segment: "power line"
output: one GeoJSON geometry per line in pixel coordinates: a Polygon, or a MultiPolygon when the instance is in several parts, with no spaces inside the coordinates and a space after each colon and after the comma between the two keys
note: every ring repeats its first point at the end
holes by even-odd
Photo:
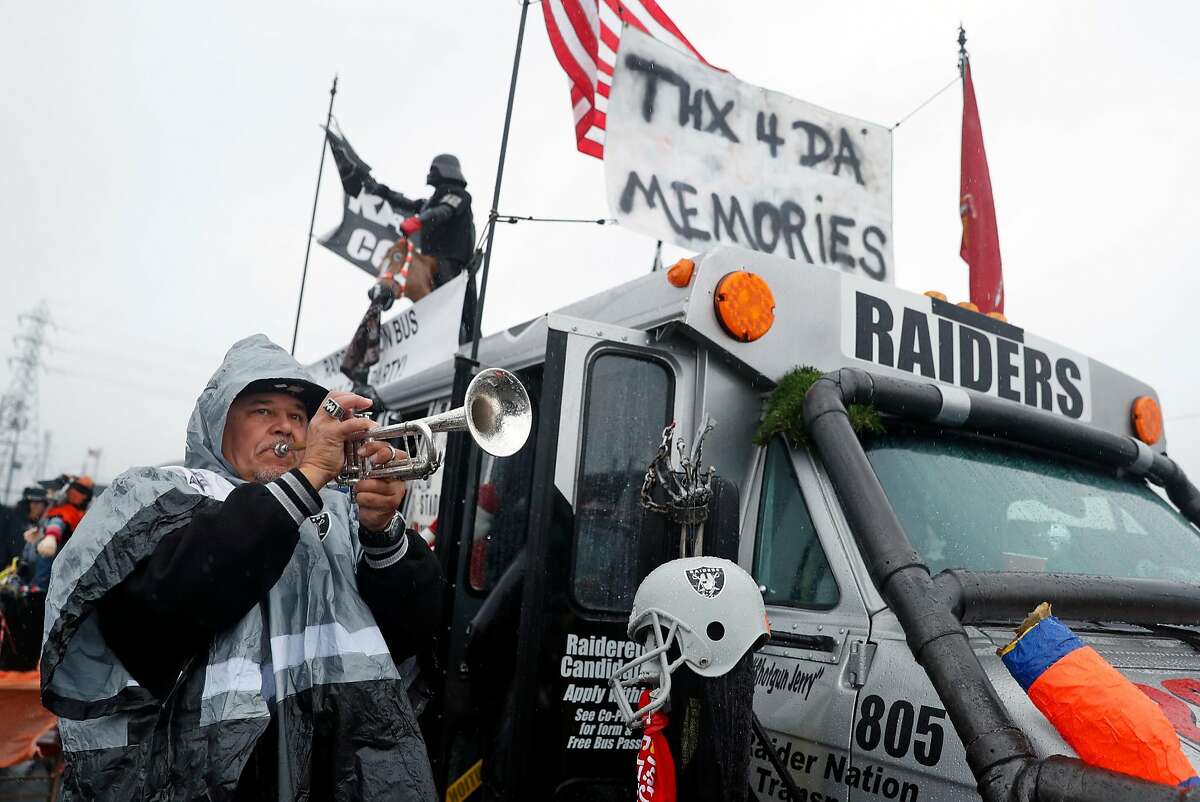
{"type": "Polygon", "coordinates": [[[932,102],[934,100],[961,80],[960,77],[956,77],[912,110],[889,128],[889,131],[893,131],[932,102]]]}
{"type": "Polygon", "coordinates": [[[117,377],[75,370],[70,370],[48,365],[43,367],[47,372],[77,379],[106,384],[132,393],[147,394],[174,401],[194,401],[194,398],[184,395],[178,395],[168,392],[164,392],[162,388],[130,381],[117,377]]]}
{"type": "MultiPolygon", "coordinates": [[[[120,333],[120,344],[115,347],[119,353],[125,353],[135,348],[139,350],[155,350],[178,357],[195,360],[213,360],[213,354],[207,354],[167,344],[160,338],[152,338],[120,333]]],[[[95,331],[86,331],[54,322],[52,326],[56,330],[87,338],[89,343],[96,343],[95,331]]]]}
{"type": "Polygon", "coordinates": [[[615,218],[556,218],[510,215],[495,213],[491,216],[497,222],[513,224],[527,221],[532,222],[575,223],[605,225],[618,223],[615,218]]]}
{"type": "Polygon", "coordinates": [[[156,358],[145,359],[128,352],[116,352],[105,349],[77,346],[66,347],[55,345],[50,348],[55,354],[60,353],[88,359],[94,367],[96,359],[110,359],[118,362],[123,366],[133,364],[147,370],[158,372],[165,371],[174,372],[180,375],[197,379],[202,383],[211,371],[207,367],[196,364],[195,360],[187,360],[156,358]]]}

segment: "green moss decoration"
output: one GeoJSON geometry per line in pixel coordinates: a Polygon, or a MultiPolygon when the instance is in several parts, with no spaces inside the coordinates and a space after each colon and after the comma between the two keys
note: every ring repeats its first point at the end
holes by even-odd
{"type": "MultiPolygon", "coordinates": [[[[805,395],[814,383],[824,374],[813,366],[800,366],[785,375],[767,400],[766,411],[754,437],[754,443],[765,446],[774,435],[782,433],[794,446],[808,446],[808,439],[803,420],[803,404],[805,395]]],[[[858,434],[880,434],[884,432],[881,416],[873,406],[861,404],[851,404],[847,411],[852,429],[858,434]]]]}

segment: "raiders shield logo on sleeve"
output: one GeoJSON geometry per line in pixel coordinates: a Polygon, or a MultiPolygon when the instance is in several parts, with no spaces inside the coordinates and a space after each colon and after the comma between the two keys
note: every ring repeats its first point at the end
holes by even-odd
{"type": "Polygon", "coordinates": [[[722,568],[713,566],[704,566],[686,570],[685,572],[690,584],[699,595],[709,598],[715,598],[723,589],[725,576],[722,568]]]}
{"type": "Polygon", "coordinates": [[[330,526],[330,513],[326,511],[318,515],[309,518],[316,528],[319,539],[323,541],[328,533],[330,526]]]}

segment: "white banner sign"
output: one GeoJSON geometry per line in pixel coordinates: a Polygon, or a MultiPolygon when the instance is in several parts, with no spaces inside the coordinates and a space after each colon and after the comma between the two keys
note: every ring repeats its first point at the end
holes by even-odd
{"type": "MultiPolygon", "coordinates": [[[[450,358],[458,348],[458,337],[463,303],[469,274],[465,271],[418,302],[404,309],[381,324],[381,353],[379,362],[370,369],[369,384],[378,388],[423,371],[450,358]]],[[[331,390],[350,390],[351,382],[340,370],[344,348],[306,367],[314,380],[331,390]]]]}
{"type": "Polygon", "coordinates": [[[894,284],[892,248],[892,175],[891,136],[889,130],[740,81],[629,27],[622,34],[608,109],[605,154],[606,183],[610,211],[623,225],[697,251],[726,243],[823,265],[894,284]]]}

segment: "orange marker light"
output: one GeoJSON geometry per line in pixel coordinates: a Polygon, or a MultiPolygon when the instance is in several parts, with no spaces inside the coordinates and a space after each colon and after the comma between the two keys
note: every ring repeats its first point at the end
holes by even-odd
{"type": "Polygon", "coordinates": [[[987,313],[987,317],[992,318],[998,320],[1002,322],[1008,322],[1006,317],[1002,312],[995,311],[987,313]]]}
{"type": "Polygon", "coordinates": [[[980,311],[977,305],[971,302],[967,301],[962,301],[956,305],[963,308],[977,313],[980,311]]]}
{"type": "Polygon", "coordinates": [[[718,283],[714,292],[714,306],[716,315],[721,325],[729,335],[743,342],[751,342],[765,335],[773,324],[775,303],[772,292],[764,280],[756,274],[744,270],[727,274],[718,283]]]}
{"type": "Polygon", "coordinates": [[[685,288],[691,281],[694,273],[695,265],[694,261],[690,259],[684,258],[676,262],[667,272],[667,279],[670,284],[678,288],[685,288]]]}
{"type": "Polygon", "coordinates": [[[1139,396],[1133,403],[1131,409],[1132,422],[1137,437],[1149,445],[1153,445],[1161,439],[1163,431],[1163,420],[1160,407],[1156,400],[1149,396],[1139,396]]]}
{"type": "Polygon", "coordinates": [[[923,293],[926,297],[928,297],[942,301],[947,301],[947,296],[943,293],[938,291],[930,290],[923,293]]]}

